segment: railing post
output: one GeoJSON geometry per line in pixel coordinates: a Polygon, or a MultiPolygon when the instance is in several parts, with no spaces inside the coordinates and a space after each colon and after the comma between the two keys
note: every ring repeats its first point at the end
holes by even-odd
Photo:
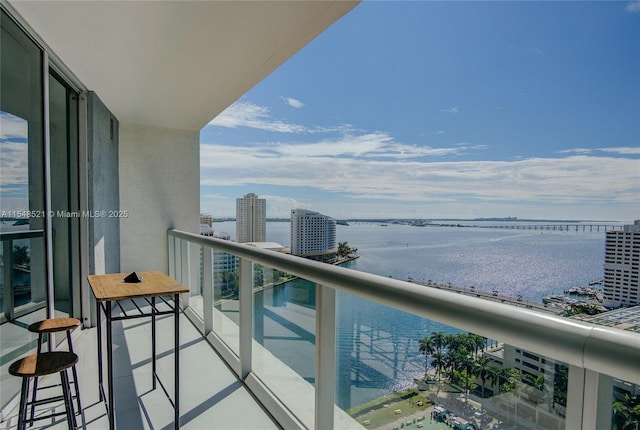
{"type": "Polygon", "coordinates": [[[316,289],[316,343],[315,348],[316,352],[315,397],[315,429],[321,430],[334,428],[335,380],[336,334],[336,291],[332,288],[317,284],[316,289]]]}
{"type": "Polygon", "coordinates": [[[611,413],[613,398],[613,384],[610,376],[576,366],[570,364],[567,394],[567,408],[565,428],[570,429],[595,430],[609,427],[611,422],[611,413]]]}
{"type": "Polygon", "coordinates": [[[569,365],[567,389],[567,403],[565,428],[570,429],[582,429],[583,421],[583,416],[585,381],[585,369],[574,365],[569,365]]]}
{"type": "Polygon", "coordinates": [[[591,430],[609,428],[611,424],[612,414],[613,392],[613,378],[607,375],[585,369],[585,386],[583,422],[583,429],[587,429],[591,430]]]}
{"type": "Polygon", "coordinates": [[[203,246],[202,251],[203,264],[202,285],[203,307],[204,331],[204,336],[207,336],[213,329],[213,276],[212,253],[212,248],[208,246],[203,246]]]}
{"type": "Polygon", "coordinates": [[[13,241],[11,239],[3,241],[3,260],[4,264],[3,277],[4,286],[3,291],[3,312],[7,320],[12,320],[13,318],[14,303],[13,284],[13,241]]]}
{"type": "Polygon", "coordinates": [[[169,266],[168,271],[170,277],[176,279],[176,265],[175,250],[175,246],[176,238],[172,235],[168,235],[168,262],[169,266]]]}
{"type": "MultiPolygon", "coordinates": [[[[191,291],[190,272],[190,262],[189,247],[190,241],[182,239],[181,242],[181,283],[185,286],[191,291]]],[[[183,309],[188,303],[190,292],[188,293],[182,294],[182,303],[183,309]]]]}
{"type": "Polygon", "coordinates": [[[182,283],[182,272],[181,268],[182,262],[182,247],[181,245],[184,239],[178,238],[174,238],[174,279],[182,283]]]}
{"type": "Polygon", "coordinates": [[[240,262],[239,285],[239,340],[240,376],[243,380],[248,376],[251,371],[252,365],[252,344],[253,322],[253,272],[252,261],[241,257],[240,262]]]}

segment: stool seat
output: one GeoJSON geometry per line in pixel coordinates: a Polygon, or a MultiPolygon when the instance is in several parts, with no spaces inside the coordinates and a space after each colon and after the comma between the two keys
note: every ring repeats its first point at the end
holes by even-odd
{"type": "Polygon", "coordinates": [[[51,333],[69,330],[73,330],[81,324],[80,320],[73,318],[62,317],[58,318],[47,319],[33,323],[28,327],[28,331],[34,333],[51,333]]]}
{"type": "Polygon", "coordinates": [[[25,378],[38,377],[61,372],[66,369],[75,365],[78,361],[78,357],[75,353],[64,351],[56,351],[30,355],[12,363],[9,368],[9,373],[14,376],[25,378]]]}

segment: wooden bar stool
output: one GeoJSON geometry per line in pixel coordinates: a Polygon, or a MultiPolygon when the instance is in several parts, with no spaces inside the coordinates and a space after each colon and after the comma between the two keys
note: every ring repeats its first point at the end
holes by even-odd
{"type": "MultiPolygon", "coordinates": [[[[56,333],[66,331],[67,343],[69,352],[74,352],[71,337],[71,331],[80,326],[81,323],[79,319],[63,317],[65,318],[57,318],[47,319],[33,323],[28,327],[28,331],[34,333],[38,333],[38,344],[37,353],[41,353],[44,338],[44,334],[56,333]]],[[[77,404],[77,413],[81,413],[82,411],[79,389],[78,377],[76,367],[74,364],[72,371],[73,378],[72,382],[74,386],[75,396],[77,404]]],[[[35,376],[32,398],[32,409],[31,414],[33,415],[35,406],[34,404],[38,387],[38,378],[35,376]]]]}
{"type": "Polygon", "coordinates": [[[22,385],[19,409],[18,426],[18,430],[26,430],[26,423],[32,423],[37,420],[62,415],[66,415],[69,429],[75,429],[77,425],[70,390],[70,384],[67,373],[67,369],[74,366],[78,362],[78,357],[74,352],[58,351],[33,354],[12,363],[9,368],[9,374],[22,378],[22,385]],[[30,379],[52,374],[59,373],[61,377],[62,396],[53,397],[40,400],[35,399],[36,390],[34,388],[34,398],[32,402],[27,402],[29,387],[29,383],[30,379]],[[52,413],[52,414],[36,418],[34,414],[34,406],[61,400],[64,400],[66,412],[52,413]],[[31,413],[28,418],[27,411],[28,405],[32,405],[31,413]]]}

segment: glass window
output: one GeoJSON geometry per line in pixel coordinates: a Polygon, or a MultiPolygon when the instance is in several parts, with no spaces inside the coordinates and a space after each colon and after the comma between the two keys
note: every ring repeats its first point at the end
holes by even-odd
{"type": "Polygon", "coordinates": [[[36,339],[23,328],[35,318],[41,319],[45,317],[46,290],[44,224],[44,202],[43,111],[42,52],[3,11],[0,20],[1,27],[0,48],[1,56],[0,101],[0,234],[2,243],[0,273],[0,300],[2,312],[0,316],[0,353],[1,373],[0,406],[4,406],[20,390],[19,378],[7,377],[7,368],[13,360],[34,348],[36,339]]]}

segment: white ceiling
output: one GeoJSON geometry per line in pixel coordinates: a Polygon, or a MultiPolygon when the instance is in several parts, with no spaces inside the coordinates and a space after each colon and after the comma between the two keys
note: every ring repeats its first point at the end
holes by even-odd
{"type": "Polygon", "coordinates": [[[120,122],[191,130],[199,129],[356,5],[359,1],[267,1],[10,1],[12,6],[88,89],[95,91],[120,122]]]}

